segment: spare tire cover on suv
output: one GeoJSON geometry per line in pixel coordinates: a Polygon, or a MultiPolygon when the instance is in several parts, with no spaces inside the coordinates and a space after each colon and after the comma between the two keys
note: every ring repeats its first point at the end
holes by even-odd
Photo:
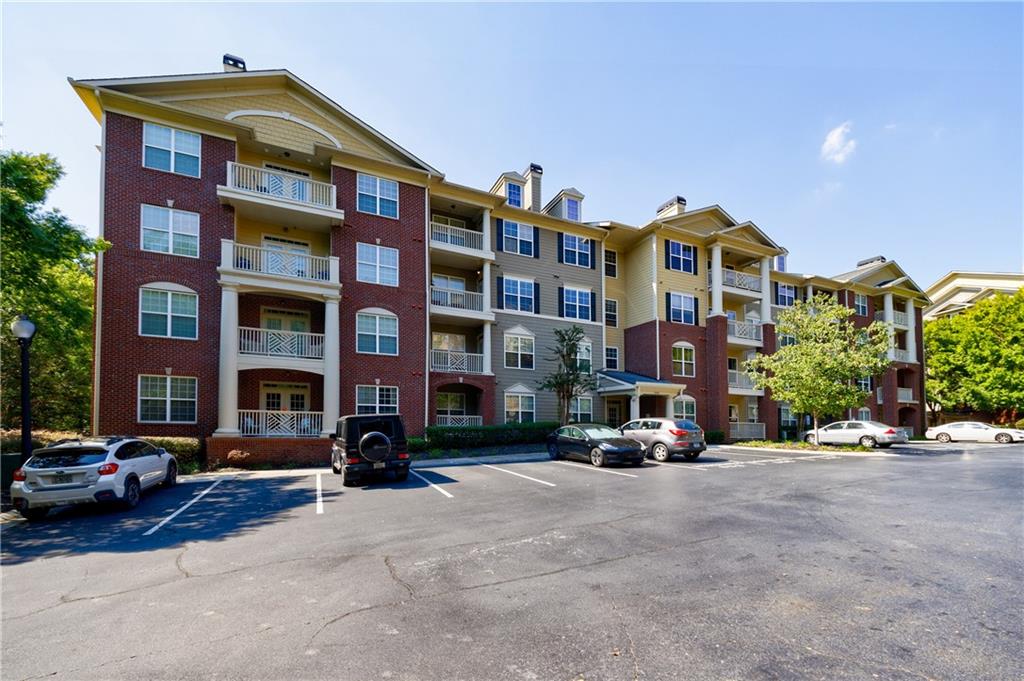
{"type": "Polygon", "coordinates": [[[378,431],[373,431],[364,435],[359,442],[359,453],[366,459],[370,461],[384,461],[390,453],[391,449],[391,440],[385,434],[378,431]]]}

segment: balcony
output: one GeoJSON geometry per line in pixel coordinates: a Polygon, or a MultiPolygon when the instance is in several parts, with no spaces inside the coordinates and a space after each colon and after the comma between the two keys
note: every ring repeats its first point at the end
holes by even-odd
{"type": "Polygon", "coordinates": [[[296,332],[249,327],[239,327],[238,332],[239,369],[262,368],[275,368],[299,370],[322,374],[324,370],[324,334],[296,332]]]}
{"type": "Polygon", "coordinates": [[[322,432],[323,413],[309,411],[238,410],[238,428],[243,436],[268,437],[319,437],[322,432]]]}
{"type": "Polygon", "coordinates": [[[333,256],[327,257],[287,252],[280,250],[244,244],[225,239],[221,243],[221,263],[218,270],[223,281],[260,289],[268,288],[317,294],[328,292],[337,294],[340,283],[339,259],[333,256]]]}
{"type": "MultiPolygon", "coordinates": [[[[917,401],[914,396],[913,388],[897,387],[897,400],[901,403],[916,403],[917,401]]],[[[883,388],[880,387],[876,389],[876,399],[878,404],[882,404],[884,399],[883,388]]]]}
{"type": "Polygon", "coordinates": [[[475,252],[478,257],[483,257],[489,249],[485,248],[483,232],[435,222],[430,223],[431,233],[430,238],[432,246],[444,248],[475,252]]]}
{"type": "Polygon", "coordinates": [[[483,374],[484,354],[479,354],[455,351],[432,349],[431,354],[431,371],[472,374],[483,374]]]}
{"type": "MultiPolygon", "coordinates": [[[[723,290],[741,294],[748,297],[752,294],[758,294],[758,298],[762,289],[760,276],[757,274],[751,274],[722,268],[722,280],[723,290]]],[[[708,271],[708,285],[711,286],[712,280],[712,273],[708,271]]]]}
{"type": "Polygon", "coordinates": [[[436,420],[436,425],[440,426],[459,427],[466,427],[479,426],[483,425],[482,416],[476,415],[437,415],[436,420]]]}
{"type": "Polygon", "coordinates": [[[893,352],[893,357],[896,361],[905,362],[912,362],[910,351],[905,349],[899,348],[895,348],[893,352]]]}
{"type": "Polygon", "coordinates": [[[431,300],[431,314],[477,320],[494,320],[494,315],[488,308],[484,295],[478,292],[459,290],[432,286],[430,290],[431,300]]]}
{"type": "MultiPolygon", "coordinates": [[[[893,322],[896,327],[908,328],[908,315],[904,312],[894,310],[893,315],[893,322]]],[[[884,311],[876,311],[874,318],[877,321],[884,321],[884,311]]]]}
{"type": "Polygon", "coordinates": [[[217,194],[221,202],[233,206],[237,214],[264,222],[282,222],[293,226],[320,231],[329,231],[331,226],[343,224],[345,212],[337,207],[335,186],[299,175],[275,171],[228,161],[227,166],[227,184],[217,186],[217,194]]]}
{"type": "Polygon", "coordinates": [[[762,396],[764,393],[763,389],[757,388],[747,373],[743,371],[735,370],[728,370],[728,386],[730,394],[751,395],[762,396]]]}
{"type": "Polygon", "coordinates": [[[730,439],[735,440],[763,440],[765,437],[765,424],[758,422],[736,422],[730,423],[729,432],[730,439]]]}
{"type": "Polygon", "coordinates": [[[744,345],[753,346],[759,346],[762,342],[762,327],[760,322],[744,322],[733,320],[728,320],[727,327],[728,342],[744,345]]]}

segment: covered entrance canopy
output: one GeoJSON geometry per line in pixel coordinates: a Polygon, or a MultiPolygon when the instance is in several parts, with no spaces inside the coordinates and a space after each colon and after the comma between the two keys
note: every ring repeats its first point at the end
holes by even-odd
{"type": "Polygon", "coordinates": [[[673,418],[673,400],[683,396],[686,386],[644,375],[622,371],[602,370],[598,372],[599,380],[598,394],[605,398],[606,404],[613,403],[618,396],[628,407],[628,421],[646,416],[673,418]]]}

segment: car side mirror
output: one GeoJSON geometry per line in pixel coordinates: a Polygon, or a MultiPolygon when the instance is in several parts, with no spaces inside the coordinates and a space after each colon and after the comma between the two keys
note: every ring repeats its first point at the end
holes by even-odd
{"type": "Polygon", "coordinates": [[[157,451],[158,456],[162,457],[163,455],[167,454],[167,452],[165,448],[158,448],[157,451]]]}

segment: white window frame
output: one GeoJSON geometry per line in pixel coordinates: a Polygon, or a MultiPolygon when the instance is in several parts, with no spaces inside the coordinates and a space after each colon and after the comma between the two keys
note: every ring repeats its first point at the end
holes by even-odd
{"type": "Polygon", "coordinates": [[[431,273],[431,286],[448,290],[460,292],[467,292],[466,281],[464,277],[439,273],[431,273]],[[461,282],[461,288],[451,286],[451,282],[461,282]],[[436,279],[442,281],[443,285],[436,283],[436,279]]]}
{"type": "Polygon", "coordinates": [[[671,350],[671,370],[673,376],[692,377],[696,377],[696,358],[695,347],[690,343],[683,341],[673,343],[671,350]],[[681,374],[676,372],[676,349],[681,350],[679,362],[681,374]],[[687,352],[688,350],[691,358],[687,361],[687,352]],[[688,374],[687,370],[688,364],[690,370],[688,374]]]}
{"type": "Polygon", "coordinates": [[[503,335],[503,362],[504,368],[509,369],[529,370],[532,371],[536,369],[536,339],[532,336],[512,333],[508,333],[503,335]],[[508,358],[509,354],[515,354],[519,365],[515,366],[508,364],[508,358]],[[522,358],[527,355],[531,357],[531,367],[526,367],[522,366],[522,358]],[[523,341],[529,341],[533,348],[532,352],[523,352],[523,341]],[[517,347],[514,353],[509,349],[509,340],[515,340],[517,347]]]}
{"type": "Polygon", "coordinates": [[[513,390],[503,392],[503,422],[508,423],[525,423],[536,422],[536,394],[531,392],[513,390]],[[518,417],[514,420],[510,420],[509,415],[508,402],[509,398],[515,399],[517,403],[517,408],[515,412],[518,417]],[[532,409],[528,410],[524,409],[522,403],[524,398],[530,398],[532,409]],[[531,414],[531,419],[525,422],[522,418],[522,413],[527,413],[531,414]]]}
{"type": "Polygon", "coordinates": [[[690,325],[697,325],[699,322],[696,304],[697,298],[692,294],[674,292],[670,292],[670,302],[669,317],[667,321],[671,323],[678,323],[690,325]],[[686,318],[688,313],[692,315],[692,321],[687,321],[686,318]],[[679,319],[675,320],[675,312],[679,310],[679,319]],[[687,309],[687,300],[689,303],[689,309],[687,309]]]}
{"type": "Polygon", "coordinates": [[[570,221],[581,222],[581,200],[574,197],[565,197],[565,218],[570,221]],[[574,204],[575,206],[575,210],[576,214],[575,217],[572,216],[570,206],[574,204]]]}
{"type": "Polygon", "coordinates": [[[367,354],[387,356],[399,356],[399,340],[400,336],[399,325],[399,320],[397,316],[385,310],[373,309],[365,309],[356,312],[356,338],[355,349],[358,354],[367,354]],[[373,334],[375,341],[376,351],[359,350],[359,335],[369,335],[368,332],[360,332],[359,327],[359,317],[370,317],[374,319],[375,330],[373,334]],[[380,340],[382,336],[390,338],[390,334],[381,334],[380,329],[380,320],[383,318],[393,318],[395,321],[395,353],[380,352],[381,343],[380,340]]]}
{"type": "Polygon", "coordinates": [[[176,376],[145,374],[139,374],[137,378],[137,407],[136,422],[143,423],[197,424],[198,415],[198,379],[193,376],[176,376]],[[151,400],[164,400],[164,420],[143,420],[142,415],[142,399],[151,400]],[[154,397],[142,398],[142,383],[144,377],[158,379],[164,382],[164,398],[154,397]],[[194,386],[194,398],[171,398],[171,392],[172,379],[191,380],[194,386]],[[193,412],[196,417],[189,421],[180,420],[171,420],[171,405],[173,401],[193,403],[193,412]]]}
{"type": "Polygon", "coordinates": [[[605,368],[611,370],[619,370],[619,348],[616,346],[605,346],[605,368]],[[611,355],[614,355],[614,367],[610,364],[611,355]]]}
{"type": "Polygon", "coordinates": [[[163,338],[173,340],[186,340],[193,341],[198,340],[199,332],[199,297],[196,292],[181,285],[159,282],[153,282],[139,287],[138,302],[138,335],[142,337],[163,338]],[[166,319],[166,334],[157,334],[143,333],[143,302],[144,291],[158,292],[166,294],[166,307],[164,313],[152,312],[147,312],[144,314],[162,314],[166,319]],[[193,315],[173,314],[173,297],[175,295],[189,296],[195,299],[195,333],[194,337],[176,336],[171,334],[173,317],[182,317],[193,318],[193,315]]]}
{"type": "MultiPolygon", "coordinates": [[[[363,384],[355,386],[356,414],[399,414],[399,386],[376,385],[363,384]],[[381,411],[381,390],[393,391],[394,397],[393,411],[381,411]],[[360,402],[360,389],[368,389],[374,391],[374,402],[360,402]],[[375,411],[361,411],[361,407],[372,407],[375,411]]],[[[390,409],[392,405],[386,404],[384,405],[390,409]]]]}
{"type": "Polygon", "coordinates": [[[672,399],[673,415],[673,419],[685,419],[697,422],[696,414],[697,410],[697,404],[696,399],[688,395],[684,395],[672,399]],[[691,410],[693,415],[688,414],[691,410]]]}
{"type": "Polygon", "coordinates": [[[518,183],[507,181],[506,184],[506,199],[509,206],[520,208],[523,208],[523,202],[524,186],[518,183]],[[512,196],[512,192],[510,191],[512,187],[518,188],[518,200],[514,202],[512,196]]]}
{"type": "Polygon", "coordinates": [[[593,344],[588,340],[583,340],[578,343],[576,358],[577,368],[591,374],[594,370],[593,357],[593,344]],[[589,366],[585,367],[582,365],[585,361],[589,366]]]}
{"type": "Polygon", "coordinates": [[[777,296],[776,305],[784,307],[790,307],[794,305],[796,300],[796,285],[778,283],[777,288],[777,296]],[[789,301],[784,303],[783,300],[789,301]],[[784,297],[784,289],[786,294],[784,297]]]}
{"type": "Polygon", "coordinates": [[[435,416],[462,416],[466,415],[467,402],[465,393],[457,392],[446,392],[438,391],[435,409],[435,416]],[[451,398],[460,398],[454,401],[461,403],[461,406],[453,408],[451,405],[451,398]],[[447,404],[447,406],[441,406],[442,398],[447,404]]]}
{"type": "Polygon", "coordinates": [[[585,269],[591,269],[591,264],[593,257],[594,243],[592,239],[578,236],[577,235],[565,233],[562,239],[562,258],[563,264],[579,267],[585,269]],[[581,263],[584,258],[586,259],[586,264],[581,263]],[[570,262],[570,254],[572,254],[572,258],[570,262]]]}
{"type": "Polygon", "coordinates": [[[871,412],[870,408],[866,407],[862,407],[858,409],[857,416],[857,420],[864,421],[868,421],[872,420],[871,412]]]}
{"type": "Polygon", "coordinates": [[[697,247],[683,242],[673,240],[669,240],[668,244],[669,258],[668,256],[669,270],[683,273],[694,274],[696,271],[697,255],[697,247]],[[678,254],[673,253],[674,247],[678,246],[679,250],[678,254]],[[678,266],[675,265],[678,260],[678,266]]]}
{"type": "Polygon", "coordinates": [[[568,319],[573,319],[585,321],[592,321],[591,311],[594,301],[593,291],[586,289],[568,286],[564,286],[563,291],[562,317],[568,319]],[[575,314],[569,315],[569,295],[571,291],[577,299],[572,304],[575,309],[575,314]],[[581,311],[585,309],[587,314],[582,315],[581,311]],[[586,299],[586,303],[582,303],[584,296],[586,299]]]}
{"type": "Polygon", "coordinates": [[[442,225],[465,229],[467,224],[466,219],[452,217],[440,214],[432,214],[431,218],[431,222],[442,225]]]}
{"type": "Polygon", "coordinates": [[[200,214],[195,212],[174,209],[166,207],[142,203],[140,207],[140,235],[139,248],[143,251],[198,259],[200,255],[201,242],[200,244],[201,224],[200,214]],[[147,231],[167,233],[168,250],[162,250],[145,247],[146,242],[145,235],[147,231]],[[196,254],[174,252],[175,235],[182,236],[194,236],[196,240],[196,254]],[[145,214],[147,208],[167,213],[167,230],[160,227],[145,225],[145,214]],[[180,216],[194,216],[195,224],[195,235],[183,232],[175,232],[175,217],[180,216]]]}
{"type": "Polygon", "coordinates": [[[569,411],[569,418],[571,423],[585,423],[593,421],[594,408],[594,401],[592,396],[585,395],[573,397],[570,402],[569,411]],[[586,410],[581,409],[585,401],[590,407],[586,410]],[[586,415],[586,419],[581,418],[586,415]]]}
{"type": "Polygon", "coordinates": [[[854,298],[855,313],[859,316],[865,317],[868,316],[868,296],[865,294],[855,293],[854,298]]]}
{"type": "Polygon", "coordinates": [[[871,392],[872,389],[871,384],[871,377],[864,377],[856,379],[857,388],[866,392],[871,392]]]}
{"type": "Polygon", "coordinates": [[[356,184],[356,211],[363,213],[396,220],[400,219],[400,187],[397,181],[365,173],[357,173],[356,184]],[[381,198],[388,201],[395,201],[395,216],[381,214],[381,198]],[[360,196],[373,197],[375,207],[373,211],[363,210],[360,205],[360,196]],[[364,190],[359,186],[362,179],[372,179],[374,183],[373,193],[364,190]],[[382,183],[394,187],[394,198],[387,196],[382,196],[382,183]]]}
{"type": "Polygon", "coordinates": [[[798,425],[798,420],[789,403],[783,402],[779,402],[780,414],[780,426],[792,427],[798,425]]]}
{"type": "Polygon", "coordinates": [[[538,301],[534,300],[535,281],[530,279],[512,276],[505,276],[503,279],[503,284],[501,293],[503,309],[524,312],[535,313],[538,301]],[[524,310],[521,302],[523,298],[527,298],[531,301],[531,305],[529,309],[524,310]],[[510,282],[515,282],[517,291],[513,294],[508,293],[508,287],[510,282]],[[510,306],[508,300],[508,295],[513,295],[516,300],[516,307],[510,306]],[[523,284],[528,284],[527,288],[529,292],[529,296],[523,295],[523,284]]]}
{"type": "Polygon", "coordinates": [[[143,125],[142,142],[142,166],[148,169],[175,174],[196,179],[201,179],[202,173],[202,135],[196,132],[180,129],[165,125],[146,121],[143,125]],[[175,171],[175,157],[179,154],[186,156],[193,156],[193,154],[176,151],[176,142],[178,134],[194,136],[198,139],[198,153],[194,155],[197,159],[197,175],[175,171]],[[164,169],[146,165],[146,146],[170,152],[170,169],[164,169]],[[169,148],[146,143],[146,132],[147,128],[163,128],[171,131],[171,144],[169,148]]]}
{"type": "Polygon", "coordinates": [[[534,227],[530,225],[511,220],[504,220],[502,227],[502,251],[530,258],[534,258],[534,227]],[[514,226],[515,232],[514,236],[507,233],[510,226],[514,226]],[[527,253],[523,253],[522,244],[529,244],[527,253]],[[514,241],[516,248],[509,248],[510,240],[514,241]],[[527,230],[527,236],[523,237],[523,230],[527,230]]]}
{"type": "Polygon", "coordinates": [[[617,278],[618,266],[618,253],[617,251],[605,248],[604,251],[604,276],[611,278],[617,278]],[[613,269],[613,274],[608,274],[608,267],[610,264],[613,269]],[[609,261],[609,256],[611,257],[609,261]]]}
{"type": "Polygon", "coordinates": [[[618,328],[618,301],[615,299],[605,298],[605,317],[604,322],[606,326],[613,328],[618,328]],[[614,323],[609,323],[609,305],[615,309],[611,313],[614,323]]]}
{"type": "Polygon", "coordinates": [[[400,270],[399,249],[362,242],[356,242],[356,279],[360,282],[392,287],[398,287],[400,279],[400,270]],[[360,278],[360,265],[370,266],[374,268],[375,280],[360,278]],[[384,251],[390,251],[394,252],[395,263],[394,267],[382,264],[381,256],[384,251]],[[382,271],[394,269],[394,284],[382,280],[382,271]],[[373,260],[363,258],[364,253],[359,252],[364,249],[372,249],[373,260]]]}

